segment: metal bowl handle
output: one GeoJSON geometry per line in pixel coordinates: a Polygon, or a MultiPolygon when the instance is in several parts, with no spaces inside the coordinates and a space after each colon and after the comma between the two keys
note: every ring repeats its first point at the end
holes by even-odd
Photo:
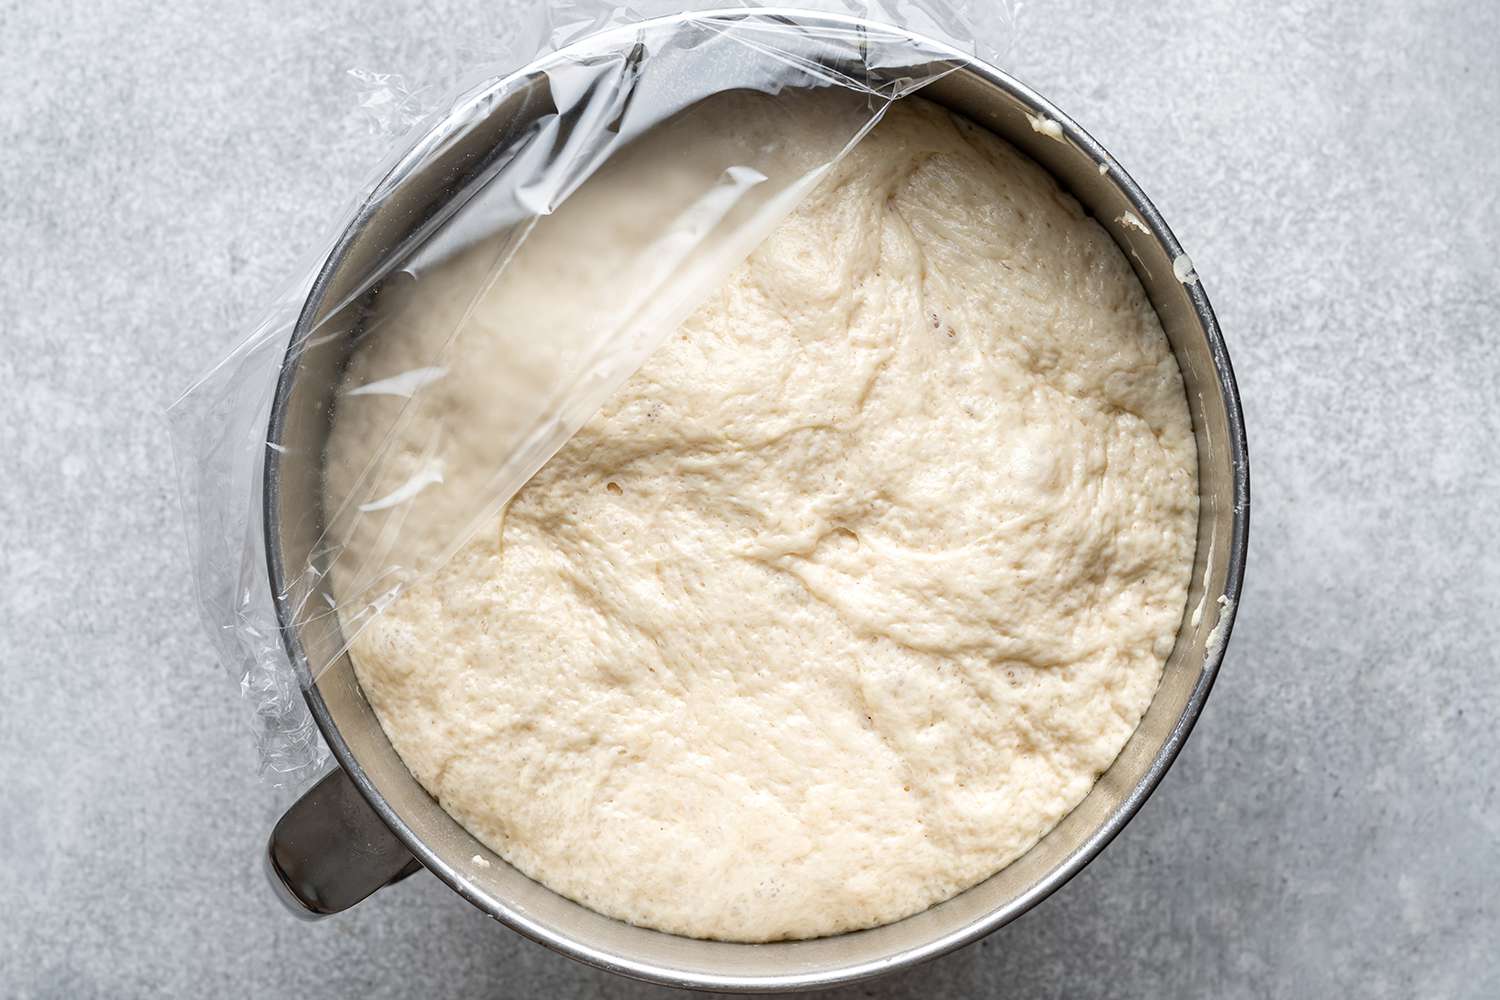
{"type": "Polygon", "coordinates": [[[296,915],[313,920],[348,909],[376,891],[422,869],[420,865],[369,806],[341,769],[335,769],[323,778],[286,811],[274,827],[267,846],[266,862],[268,876],[279,897],[296,915]]]}

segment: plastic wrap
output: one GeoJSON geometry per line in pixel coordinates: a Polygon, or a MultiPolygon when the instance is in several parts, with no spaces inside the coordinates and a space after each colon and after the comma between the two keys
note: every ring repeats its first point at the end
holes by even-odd
{"type": "Polygon", "coordinates": [[[683,13],[680,5],[592,3],[539,6],[524,67],[477,69],[463,88],[420,109],[411,86],[367,73],[367,109],[380,124],[411,129],[322,249],[233,352],[185,393],[169,412],[202,615],[252,710],[263,770],[295,778],[323,764],[326,754],[301,695],[369,620],[501,514],[512,496],[766,236],[891,103],[952,70],[975,43],[959,12],[937,2],[809,4],[829,16],[809,20],[781,7],[683,13]],[[329,421],[357,421],[360,432],[301,459],[324,475],[321,509],[308,509],[318,537],[306,562],[267,570],[265,483],[276,480],[290,440],[272,416],[278,389],[315,376],[328,379],[329,421]],[[483,397],[453,388],[450,371],[475,364],[498,373],[483,397]],[[302,662],[293,662],[283,633],[297,630],[302,662]],[[430,190],[418,211],[410,193],[420,177],[430,190]],[[446,461],[458,440],[478,461],[446,461]],[[431,178],[455,177],[432,197],[431,178]]]}

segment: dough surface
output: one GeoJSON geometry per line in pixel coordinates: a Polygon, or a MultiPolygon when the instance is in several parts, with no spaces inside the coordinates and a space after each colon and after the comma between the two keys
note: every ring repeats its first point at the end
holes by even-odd
{"type": "MultiPolygon", "coordinates": [[[[899,920],[979,882],[1026,851],[1080,801],[1114,759],[1151,701],[1182,617],[1197,528],[1196,454],[1180,374],[1145,294],[1116,245],[1042,169],[993,136],[918,99],[905,99],[511,502],[506,511],[433,576],[407,590],[357,635],[351,651],[365,695],[412,774],[473,834],[524,873],[602,914],[692,937],[758,941],[819,936],[899,920]]],[[[359,471],[388,428],[391,396],[342,395],[326,465],[330,507],[354,494],[359,471]]],[[[430,391],[440,403],[499,393],[505,366],[471,337],[430,391]]],[[[350,363],[349,384],[368,384],[411,369],[420,322],[400,336],[372,337],[350,363]]],[[[464,435],[455,432],[442,458],[450,474],[464,463],[464,435]]]]}

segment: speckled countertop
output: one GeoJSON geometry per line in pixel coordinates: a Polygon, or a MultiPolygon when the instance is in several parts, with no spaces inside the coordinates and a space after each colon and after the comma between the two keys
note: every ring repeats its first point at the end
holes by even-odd
{"type": "MultiPolygon", "coordinates": [[[[1500,207],[1497,203],[1500,8],[1475,2],[1178,4],[1049,0],[1026,5],[1008,66],[1091,129],[1150,193],[1190,252],[1220,315],[1241,382],[1254,464],[1255,510],[1247,591],[1221,680],[1184,754],[1137,820],[1084,874],[1010,928],[930,966],[848,991],[846,997],[1492,997],[1500,995],[1500,726],[1500,565],[1494,540],[1500,515],[1500,207]]],[[[432,75],[517,23],[512,3],[255,0],[210,11],[179,3],[0,4],[0,528],[0,995],[22,996],[640,997],[660,992],[579,967],[507,932],[421,874],[335,920],[304,925],[282,913],[261,880],[260,845],[287,796],[258,780],[240,703],[195,623],[161,407],[224,350],[322,233],[382,148],[358,113],[349,67],[432,75]]]]}

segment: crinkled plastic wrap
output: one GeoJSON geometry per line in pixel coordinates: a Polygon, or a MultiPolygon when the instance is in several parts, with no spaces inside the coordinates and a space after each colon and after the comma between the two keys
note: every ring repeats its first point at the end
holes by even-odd
{"type": "Polygon", "coordinates": [[[520,70],[476,74],[472,84],[416,118],[406,99],[386,108],[412,131],[326,247],[235,350],[172,406],[170,417],[202,613],[252,709],[263,768],[285,780],[319,767],[326,753],[302,696],[368,621],[497,518],[513,495],[735,268],[894,101],[952,70],[975,45],[963,18],[939,2],[816,4],[819,14],[770,7],[688,12],[661,4],[624,6],[554,3],[532,34],[545,40],[520,70]],[[494,372],[494,379],[451,379],[458,369],[494,372]],[[358,433],[331,434],[340,421],[357,422],[358,433]]]}

